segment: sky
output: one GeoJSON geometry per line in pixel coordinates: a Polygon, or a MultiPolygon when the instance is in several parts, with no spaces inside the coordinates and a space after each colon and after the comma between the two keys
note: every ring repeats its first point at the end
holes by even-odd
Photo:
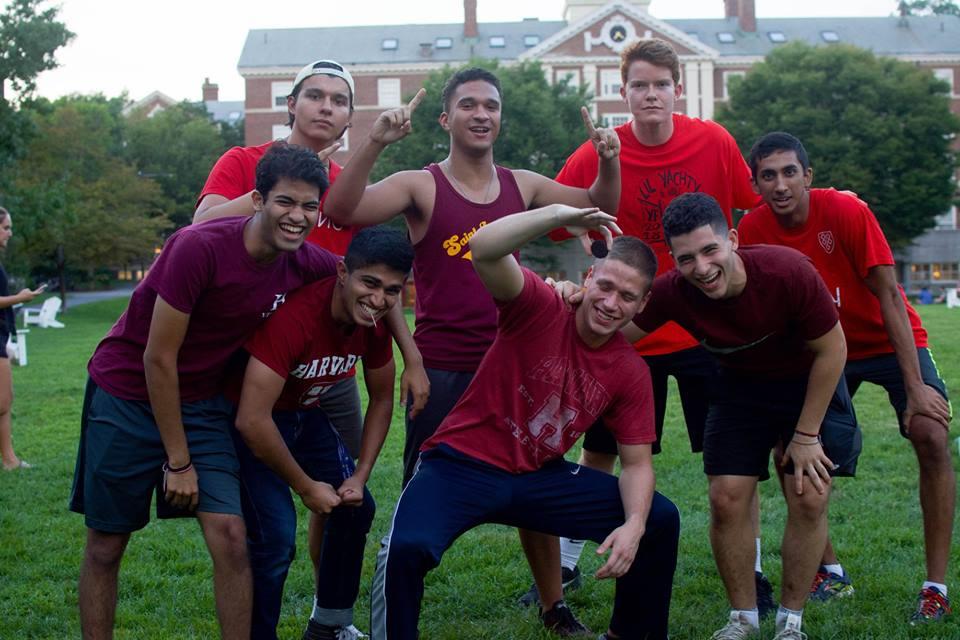
{"type": "MultiPolygon", "coordinates": [[[[248,31],[255,28],[276,28],[419,23],[458,23],[463,21],[462,0],[434,0],[355,0],[346,3],[327,0],[280,0],[276,3],[256,0],[59,0],[60,18],[76,36],[67,47],[58,51],[56,57],[61,66],[38,76],[38,95],[54,98],[71,93],[117,95],[125,91],[131,99],[141,99],[156,89],[177,100],[199,100],[205,77],[220,86],[220,100],[243,100],[243,81],[235,69],[248,31]],[[328,6],[337,6],[336,12],[325,11],[328,6]]],[[[781,0],[756,0],[757,17],[887,16],[895,11],[897,0],[808,0],[788,3],[781,0]]],[[[563,0],[477,0],[479,22],[517,21],[530,16],[545,20],[562,20],[563,0]]],[[[649,12],[657,18],[723,17],[723,0],[653,0],[649,12]]]]}

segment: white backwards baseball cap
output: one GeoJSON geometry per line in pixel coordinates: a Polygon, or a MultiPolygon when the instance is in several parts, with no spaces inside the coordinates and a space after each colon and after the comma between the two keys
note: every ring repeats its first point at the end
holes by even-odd
{"type": "Polygon", "coordinates": [[[346,82],[350,91],[350,99],[352,107],[355,90],[354,81],[350,73],[340,64],[331,60],[319,60],[305,66],[300,70],[295,79],[293,84],[294,88],[298,87],[305,79],[313,75],[322,74],[341,78],[346,82]]]}

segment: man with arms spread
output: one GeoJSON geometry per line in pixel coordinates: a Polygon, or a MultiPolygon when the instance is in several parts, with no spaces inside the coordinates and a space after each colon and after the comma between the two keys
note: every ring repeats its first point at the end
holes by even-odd
{"type": "Polygon", "coordinates": [[[242,463],[241,481],[245,487],[244,515],[251,538],[258,540],[264,572],[255,576],[255,591],[262,592],[257,605],[266,609],[254,615],[253,638],[276,637],[283,587],[295,550],[296,513],[289,489],[293,488],[312,512],[332,513],[321,555],[315,607],[304,637],[310,640],[351,640],[360,636],[352,624],[354,602],[357,598],[365,543],[375,512],[374,500],[365,486],[389,429],[392,414],[395,371],[389,332],[379,321],[398,301],[413,258],[412,246],[400,231],[372,226],[355,235],[343,260],[337,264],[337,275],[302,287],[259,329],[245,346],[251,356],[244,375],[236,425],[249,448],[237,449],[242,463]],[[354,469],[353,461],[318,401],[325,388],[353,373],[356,361],[362,360],[368,397],[359,462],[354,469]]]}
{"type": "MultiPolygon", "coordinates": [[[[679,57],[671,45],[660,39],[644,39],[627,46],[621,54],[622,96],[633,117],[631,121],[614,129],[620,141],[621,191],[616,217],[625,234],[642,239],[656,251],[660,273],[671,270],[672,263],[661,225],[663,212],[672,199],[681,193],[697,191],[712,195],[720,204],[729,226],[733,208],[749,209],[758,201],[751,188],[749,170],[732,136],[719,124],[673,112],[682,94],[679,57]]],[[[676,379],[692,452],[702,451],[703,428],[708,406],[708,385],[715,373],[716,361],[682,328],[671,322],[634,345],[649,365],[654,393],[657,440],[653,446],[654,454],[660,453],[667,397],[667,378],[672,375],[676,379]]],[[[586,432],[580,463],[612,474],[618,449],[615,440],[600,424],[586,432]]],[[[556,181],[581,188],[593,183],[598,171],[596,155],[588,145],[583,145],[568,158],[556,181]]],[[[578,586],[581,574],[577,565],[584,541],[561,540],[563,586],[578,586]]],[[[758,538],[756,577],[761,610],[772,610],[775,606],[770,585],[760,571],[758,538]]],[[[539,597],[534,586],[521,599],[522,604],[534,603],[539,597]]],[[[546,568],[558,589],[560,573],[554,568],[546,568]]],[[[555,241],[568,237],[561,232],[550,235],[555,241]]]]}
{"type": "Polygon", "coordinates": [[[565,226],[577,236],[591,229],[617,230],[612,217],[598,211],[556,205],[508,216],[481,228],[470,240],[474,268],[499,307],[497,336],[462,399],[424,446],[418,469],[398,501],[390,534],[380,552],[372,592],[372,637],[378,640],[415,640],[425,573],[439,564],[442,554],[462,532],[487,521],[594,540],[610,555],[597,577],[618,579],[613,615],[605,638],[666,639],[679,532],[679,515],[673,503],[655,491],[650,444],[654,439],[648,371],[618,331],[643,307],[657,265],[652,250],[636,238],[617,237],[607,258],[596,264],[580,306],[570,310],[534,273],[520,267],[514,255],[522,246],[554,228],[565,226]],[[620,443],[623,471],[620,478],[565,462],[562,455],[601,414],[620,443]]]}
{"type": "MultiPolygon", "coordinates": [[[[328,157],[340,147],[339,140],[350,125],[354,107],[354,81],[350,73],[334,60],[319,60],[303,67],[297,75],[287,105],[291,132],[286,141],[311,149],[327,166],[330,183],[337,179],[342,167],[328,157]]],[[[254,170],[257,162],[272,142],[252,147],[236,147],[226,152],[214,166],[199,197],[194,223],[229,216],[248,216],[255,213],[251,195],[254,185],[254,170]]],[[[358,388],[351,369],[350,375],[343,377],[337,384],[326,386],[318,402],[339,433],[351,456],[356,459],[360,453],[363,418],[358,388]]],[[[396,339],[406,366],[401,378],[401,397],[406,399],[409,391],[414,402],[410,412],[415,416],[426,402],[429,386],[420,355],[413,341],[400,307],[393,307],[385,320],[396,339]]],[[[281,548],[261,542],[249,529],[252,568],[255,578],[253,627],[257,637],[275,638],[275,622],[261,622],[259,613],[271,610],[274,605],[260,602],[259,576],[263,573],[266,580],[281,548]]],[[[337,225],[323,214],[324,195],[316,224],[307,240],[342,256],[358,227],[337,225]]],[[[319,566],[324,529],[324,514],[312,513],[308,537],[310,554],[316,571],[319,566]]],[[[252,459],[248,450],[240,461],[252,459]]],[[[245,445],[239,441],[238,449],[245,450],[245,445]]]]}
{"type": "Polygon", "coordinates": [[[856,425],[844,387],[838,388],[845,358],[844,338],[831,297],[808,259],[795,251],[780,247],[738,247],[737,231],[729,229],[719,204],[707,194],[687,193],[672,200],[663,217],[664,234],[677,268],[656,278],[647,307],[634,321],[641,330],[630,338],[647,334],[673,319],[718,357],[720,372],[711,387],[711,401],[704,434],[704,471],[708,475],[711,510],[711,545],[732,608],[729,623],[712,636],[718,640],[753,637],[760,631],[752,566],[753,556],[751,510],[759,479],[766,478],[771,448],[787,474],[783,489],[788,509],[781,554],[783,559],[782,603],[777,613],[777,640],[801,640],[802,611],[827,533],[827,506],[833,473],[853,474],[857,454],[856,425]],[[845,431],[850,438],[825,453],[819,436],[826,416],[831,431],[845,431]],[[844,411],[826,411],[837,389],[844,411]]]}
{"type": "MultiPolygon", "coordinates": [[[[368,187],[367,180],[377,157],[388,144],[398,141],[410,132],[410,115],[424,95],[422,89],[407,107],[389,111],[379,116],[366,142],[358,149],[336,183],[326,204],[329,217],[341,224],[378,224],[403,213],[415,249],[414,276],[417,287],[415,340],[423,357],[430,383],[430,397],[422,413],[408,416],[404,456],[404,486],[412,476],[422,445],[458,401],[495,336],[496,307],[473,271],[468,240],[476,230],[510,213],[555,203],[581,207],[615,208],[619,195],[619,142],[611,130],[595,130],[584,110],[584,119],[599,166],[595,180],[586,188],[567,187],[530,171],[505,169],[494,164],[493,146],[500,132],[502,97],[498,78],[487,70],[475,68],[458,71],[448,80],[441,96],[443,111],[438,122],[450,135],[450,153],[443,161],[420,170],[398,172],[368,187]]],[[[538,536],[520,534],[527,552],[541,554],[546,542],[533,542],[538,536]]],[[[549,616],[544,623],[552,627],[568,624],[583,629],[571,616],[561,621],[549,616]]],[[[547,603],[562,601],[562,590],[545,589],[547,603]]]]}
{"type": "Polygon", "coordinates": [[[127,309],[95,351],[89,365],[90,381],[85,399],[80,445],[70,508],[85,515],[88,534],[79,587],[82,632],[85,638],[112,637],[119,566],[131,533],[148,524],[151,494],[159,482],[164,503],[157,508],[196,510],[212,558],[218,617],[223,638],[246,638],[250,628],[251,582],[241,510],[237,460],[231,438],[232,406],[219,394],[228,361],[257,325],[277,309],[288,292],[307,282],[336,273],[336,259],[328,251],[303,243],[316,221],[320,198],[327,185],[325,170],[313,152],[283,144],[271,149],[258,164],[254,200],[256,212],[251,218],[231,218],[181,229],[169,238],[147,277],[135,291],[127,309]]]}
{"type": "MultiPolygon", "coordinates": [[[[844,372],[851,394],[865,381],[884,386],[898,417],[901,434],[913,444],[920,467],[920,498],[923,515],[927,572],[911,623],[939,620],[950,611],[945,582],[952,534],[956,491],[948,435],[951,412],[945,387],[927,347],[927,334],[896,280],[893,255],[876,219],[866,204],[854,195],[829,189],[811,189],[813,170],[801,141],[788,133],[777,132],[764,135],[752,148],[749,161],[757,191],[765,203],[745,217],[738,228],[743,244],[763,243],[789,246],[809,256],[835,298],[847,343],[848,359],[844,372]]],[[[810,597],[821,599],[852,593],[852,587],[829,542],[810,597]]]]}

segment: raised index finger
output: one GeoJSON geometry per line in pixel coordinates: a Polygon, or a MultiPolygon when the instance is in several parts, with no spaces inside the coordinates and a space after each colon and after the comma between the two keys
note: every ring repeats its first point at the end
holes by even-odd
{"type": "Polygon", "coordinates": [[[407,107],[411,114],[419,105],[422,101],[425,96],[426,96],[426,92],[424,88],[421,88],[408,104],[407,107]]]}
{"type": "Polygon", "coordinates": [[[584,124],[587,129],[589,138],[594,139],[598,137],[597,131],[593,123],[589,112],[586,107],[581,107],[581,113],[584,124]]]}

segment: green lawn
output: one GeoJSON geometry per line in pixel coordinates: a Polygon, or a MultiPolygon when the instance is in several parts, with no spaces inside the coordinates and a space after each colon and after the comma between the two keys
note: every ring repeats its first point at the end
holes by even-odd
{"type": "MultiPolygon", "coordinates": [[[[30,366],[15,369],[14,435],[18,453],[36,466],[33,470],[0,474],[0,638],[79,638],[76,580],[85,534],[82,517],[66,510],[75,457],[86,359],[125,305],[124,299],[75,307],[63,316],[66,330],[33,329],[30,334],[30,366]]],[[[856,406],[866,437],[857,480],[839,481],[832,508],[832,532],[842,561],[853,578],[858,593],[849,601],[808,606],[804,629],[814,638],[960,638],[960,610],[947,624],[912,630],[905,623],[924,572],[916,464],[911,448],[898,436],[893,415],[882,392],[868,386],[857,395],[856,406]]],[[[531,582],[514,530],[487,525],[461,538],[428,579],[421,626],[423,640],[474,638],[530,639],[554,637],[541,630],[534,612],[516,608],[515,599],[531,582]]],[[[155,522],[133,537],[122,568],[116,638],[210,638],[216,636],[209,562],[197,525],[191,521],[155,522]]],[[[708,503],[699,459],[690,454],[676,406],[670,408],[665,453],[656,459],[659,489],[677,503],[684,519],[672,611],[673,639],[706,638],[725,618],[725,597],[708,545],[708,503]]],[[[368,547],[362,592],[357,609],[358,626],[366,628],[368,588],[378,541],[386,529],[399,490],[403,428],[398,409],[393,430],[370,485],[380,507],[368,547]]],[[[919,309],[934,340],[935,353],[954,398],[960,397],[960,313],[940,306],[919,309]]],[[[288,582],[280,637],[298,639],[312,600],[309,560],[304,545],[288,582]]],[[[773,482],[763,486],[764,567],[776,585],[780,584],[779,539],[785,512],[773,482]]],[[[613,584],[590,579],[569,600],[588,627],[603,631],[609,615],[613,584]]],[[[955,551],[948,581],[960,603],[959,559],[955,551]]],[[[583,568],[590,572],[600,565],[588,545],[583,568]]],[[[772,622],[766,622],[765,637],[772,636],[772,622]]]]}

